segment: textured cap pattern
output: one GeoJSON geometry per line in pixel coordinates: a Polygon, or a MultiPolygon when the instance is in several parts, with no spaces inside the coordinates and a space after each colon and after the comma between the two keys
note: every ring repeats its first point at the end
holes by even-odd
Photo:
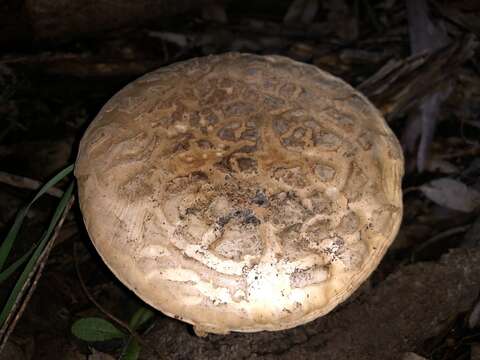
{"type": "Polygon", "coordinates": [[[374,270],[397,233],[402,215],[401,180],[403,173],[403,155],[397,140],[379,113],[366,98],[342,81],[314,67],[282,57],[231,53],[181,62],[150,73],[129,84],[107,103],[89,127],[81,143],[75,171],[79,186],[80,203],[86,226],[93,243],[105,262],[121,281],[148,303],[163,312],[210,332],[277,330],[293,327],[325,314],[350,295],[374,270]]]}

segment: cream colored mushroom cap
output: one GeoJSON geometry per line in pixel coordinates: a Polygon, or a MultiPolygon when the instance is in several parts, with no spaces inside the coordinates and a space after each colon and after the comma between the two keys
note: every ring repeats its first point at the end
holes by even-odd
{"type": "Polygon", "coordinates": [[[230,53],[184,61],[149,73],[126,86],[106,104],[91,124],[81,142],[75,170],[78,183],[80,204],[87,230],[101,257],[119,279],[147,303],[168,315],[192,324],[208,332],[279,330],[303,324],[327,313],[354,292],[376,267],[397,233],[402,215],[401,178],[403,174],[403,156],[398,142],[381,115],[367,99],[343,81],[315,67],[282,57],[230,53]]]}

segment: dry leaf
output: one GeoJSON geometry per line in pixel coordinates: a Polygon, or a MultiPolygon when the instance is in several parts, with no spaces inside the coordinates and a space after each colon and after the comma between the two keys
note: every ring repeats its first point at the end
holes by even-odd
{"type": "Polygon", "coordinates": [[[463,212],[470,212],[480,205],[480,192],[474,189],[469,187],[460,181],[448,178],[439,178],[421,186],[420,189],[428,199],[444,207],[463,212]]]}
{"type": "Polygon", "coordinates": [[[412,352],[407,352],[409,353],[404,353],[402,360],[427,360],[427,359],[412,352]]]}
{"type": "Polygon", "coordinates": [[[457,174],[460,172],[459,168],[450,162],[446,160],[434,157],[432,160],[427,163],[427,170],[431,172],[435,172],[437,171],[444,174],[457,174]]]}
{"type": "Polygon", "coordinates": [[[92,348],[90,349],[92,353],[89,357],[88,355],[88,360],[115,360],[115,358],[111,355],[110,355],[96,350],[92,348]]]}

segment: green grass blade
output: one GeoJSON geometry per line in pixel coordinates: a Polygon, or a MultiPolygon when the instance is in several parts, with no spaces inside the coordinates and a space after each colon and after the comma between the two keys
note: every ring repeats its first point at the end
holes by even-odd
{"type": "Polygon", "coordinates": [[[0,285],[17,270],[20,266],[26,262],[34,250],[36,245],[32,246],[30,250],[20,258],[13,263],[6,269],[0,273],[0,285]]]}
{"type": "Polygon", "coordinates": [[[56,225],[68,204],[72,195],[74,186],[74,182],[72,181],[59,202],[47,229],[42,236],[41,240],[16,283],[0,314],[0,327],[3,325],[15,303],[18,296],[24,284],[27,280],[38,259],[41,255],[56,225]]]}
{"type": "Polygon", "coordinates": [[[154,312],[148,308],[142,307],[136,311],[132,317],[129,322],[129,325],[131,329],[136,330],[142,325],[154,316],[154,312]]]}
{"type": "Polygon", "coordinates": [[[133,337],[130,337],[123,351],[123,353],[120,359],[123,360],[137,360],[139,356],[140,352],[140,345],[137,340],[133,337]]]}
{"type": "Polygon", "coordinates": [[[23,208],[19,212],[16,217],[14,223],[8,233],[6,237],[2,243],[0,247],[0,272],[4,266],[22,224],[30,208],[36,200],[46,193],[48,189],[49,189],[55,185],[66,176],[73,171],[74,165],[75,164],[71,164],[56,175],[44,185],[42,187],[37,193],[33,199],[23,208]]]}

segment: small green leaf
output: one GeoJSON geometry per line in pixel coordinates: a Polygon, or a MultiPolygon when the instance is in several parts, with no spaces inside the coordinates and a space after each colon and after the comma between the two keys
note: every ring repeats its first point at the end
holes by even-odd
{"type": "Polygon", "coordinates": [[[140,307],[134,314],[130,320],[129,325],[133,330],[136,330],[146,322],[153,317],[154,313],[154,312],[147,308],[143,307],[140,307]]]}
{"type": "Polygon", "coordinates": [[[140,345],[136,339],[132,337],[130,337],[124,349],[122,356],[121,355],[121,360],[137,360],[139,356],[140,352],[140,345]]]}
{"type": "Polygon", "coordinates": [[[83,318],[78,320],[73,324],[71,328],[71,332],[77,337],[82,340],[89,342],[101,341],[105,341],[119,338],[123,338],[127,335],[120,330],[110,322],[102,318],[91,317],[89,318],[83,318]]]}

